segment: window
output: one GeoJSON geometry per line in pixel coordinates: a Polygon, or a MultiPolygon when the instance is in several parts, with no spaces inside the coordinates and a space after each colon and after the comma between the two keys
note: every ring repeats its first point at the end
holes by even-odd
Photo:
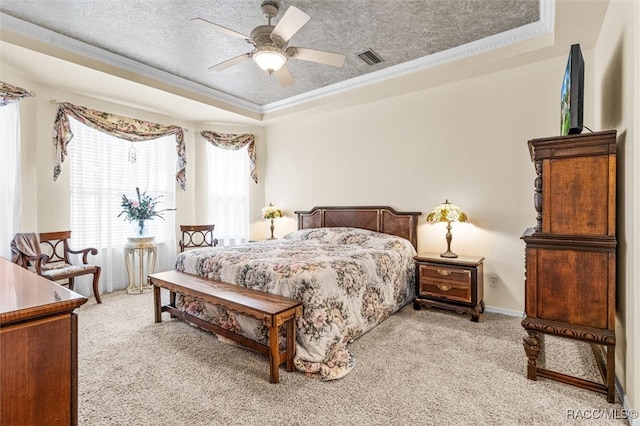
{"type": "Polygon", "coordinates": [[[232,245],[247,242],[249,235],[249,217],[248,208],[250,171],[249,160],[246,146],[238,150],[228,150],[215,147],[207,143],[208,163],[208,210],[207,221],[215,225],[215,236],[219,241],[219,245],[232,245]]]}
{"type": "Polygon", "coordinates": [[[0,214],[2,218],[0,225],[0,243],[2,247],[1,256],[11,259],[10,243],[14,235],[21,230],[21,195],[20,162],[20,111],[19,102],[14,102],[0,107],[0,147],[3,159],[0,169],[0,214]]]}
{"type": "MultiPolygon", "coordinates": [[[[158,209],[175,208],[175,166],[176,162],[175,137],[169,136],[143,142],[130,142],[109,135],[70,118],[71,130],[74,136],[69,146],[71,201],[71,224],[73,247],[96,247],[99,251],[97,263],[103,267],[101,279],[103,290],[109,291],[125,287],[127,282],[123,248],[128,236],[133,235],[133,224],[125,221],[123,216],[118,217],[122,210],[121,206],[122,194],[133,199],[136,195],[136,187],[154,197],[161,196],[158,209]],[[136,162],[129,162],[130,149],[135,149],[136,162]]],[[[164,212],[163,219],[157,218],[151,221],[151,231],[158,244],[158,258],[155,270],[172,269],[176,252],[175,233],[175,212],[164,212]]]]}

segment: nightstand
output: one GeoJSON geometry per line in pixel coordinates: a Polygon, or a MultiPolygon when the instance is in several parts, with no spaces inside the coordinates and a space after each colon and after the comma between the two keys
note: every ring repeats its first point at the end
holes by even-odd
{"type": "Polygon", "coordinates": [[[435,253],[422,253],[414,257],[416,264],[416,298],[414,302],[414,309],[434,307],[453,310],[460,314],[469,313],[472,321],[478,322],[480,314],[484,312],[483,291],[483,257],[461,256],[454,258],[444,258],[435,253]]]}

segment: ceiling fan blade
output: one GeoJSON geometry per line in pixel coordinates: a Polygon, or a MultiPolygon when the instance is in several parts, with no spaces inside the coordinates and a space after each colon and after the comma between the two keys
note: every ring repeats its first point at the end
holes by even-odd
{"type": "Polygon", "coordinates": [[[240,55],[224,61],[210,67],[209,66],[209,70],[216,71],[222,71],[233,66],[242,62],[250,58],[250,53],[246,53],[241,55],[240,55]]]}
{"type": "Polygon", "coordinates": [[[342,67],[345,59],[345,55],[336,53],[312,49],[297,47],[289,47],[286,52],[293,58],[322,64],[331,65],[337,67],[342,67]]]}
{"type": "Polygon", "coordinates": [[[194,18],[189,21],[207,27],[226,34],[235,37],[243,39],[249,42],[253,40],[248,36],[244,35],[240,33],[222,26],[211,22],[201,18],[194,18]]]}
{"type": "Polygon", "coordinates": [[[292,85],[294,82],[293,78],[288,68],[285,63],[279,70],[274,73],[281,86],[282,87],[286,87],[292,85]]]}
{"type": "Polygon", "coordinates": [[[285,43],[296,33],[310,20],[310,16],[293,6],[290,6],[270,34],[281,38],[285,43]]]}

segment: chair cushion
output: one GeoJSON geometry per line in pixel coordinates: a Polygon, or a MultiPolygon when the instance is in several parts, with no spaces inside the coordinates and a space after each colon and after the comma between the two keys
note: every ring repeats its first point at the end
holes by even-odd
{"type": "Polygon", "coordinates": [[[60,262],[56,262],[58,263],[53,263],[43,264],[41,268],[43,272],[44,271],[47,271],[57,269],[68,268],[72,266],[72,265],[60,262]]]}
{"type": "Polygon", "coordinates": [[[92,273],[96,271],[96,266],[92,265],[87,265],[83,264],[79,265],[57,264],[59,265],[47,265],[48,270],[42,269],[42,276],[50,280],[54,281],[65,278],[70,277],[92,273]],[[53,266],[53,269],[49,268],[49,266],[53,266]]]}

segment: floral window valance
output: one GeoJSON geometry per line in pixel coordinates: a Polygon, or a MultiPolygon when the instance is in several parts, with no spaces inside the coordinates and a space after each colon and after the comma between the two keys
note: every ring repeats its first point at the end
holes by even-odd
{"type": "Polygon", "coordinates": [[[55,163],[54,170],[54,181],[59,175],[64,161],[67,155],[67,147],[73,137],[68,118],[70,116],[82,123],[112,136],[134,142],[145,141],[175,134],[177,143],[177,152],[178,158],[176,180],[184,191],[186,187],[186,151],[184,139],[184,130],[177,126],[168,126],[90,109],[68,103],[59,103],[59,108],[54,126],[55,163]]]}
{"type": "Polygon", "coordinates": [[[35,96],[35,94],[24,89],[4,82],[0,82],[0,106],[4,106],[10,103],[15,102],[27,97],[35,96]]]}
{"type": "Polygon", "coordinates": [[[258,179],[256,168],[255,137],[253,134],[239,134],[241,135],[220,133],[212,131],[202,131],[200,134],[209,142],[218,148],[230,150],[238,150],[248,145],[247,149],[250,161],[250,175],[254,182],[257,183],[258,179]]]}

